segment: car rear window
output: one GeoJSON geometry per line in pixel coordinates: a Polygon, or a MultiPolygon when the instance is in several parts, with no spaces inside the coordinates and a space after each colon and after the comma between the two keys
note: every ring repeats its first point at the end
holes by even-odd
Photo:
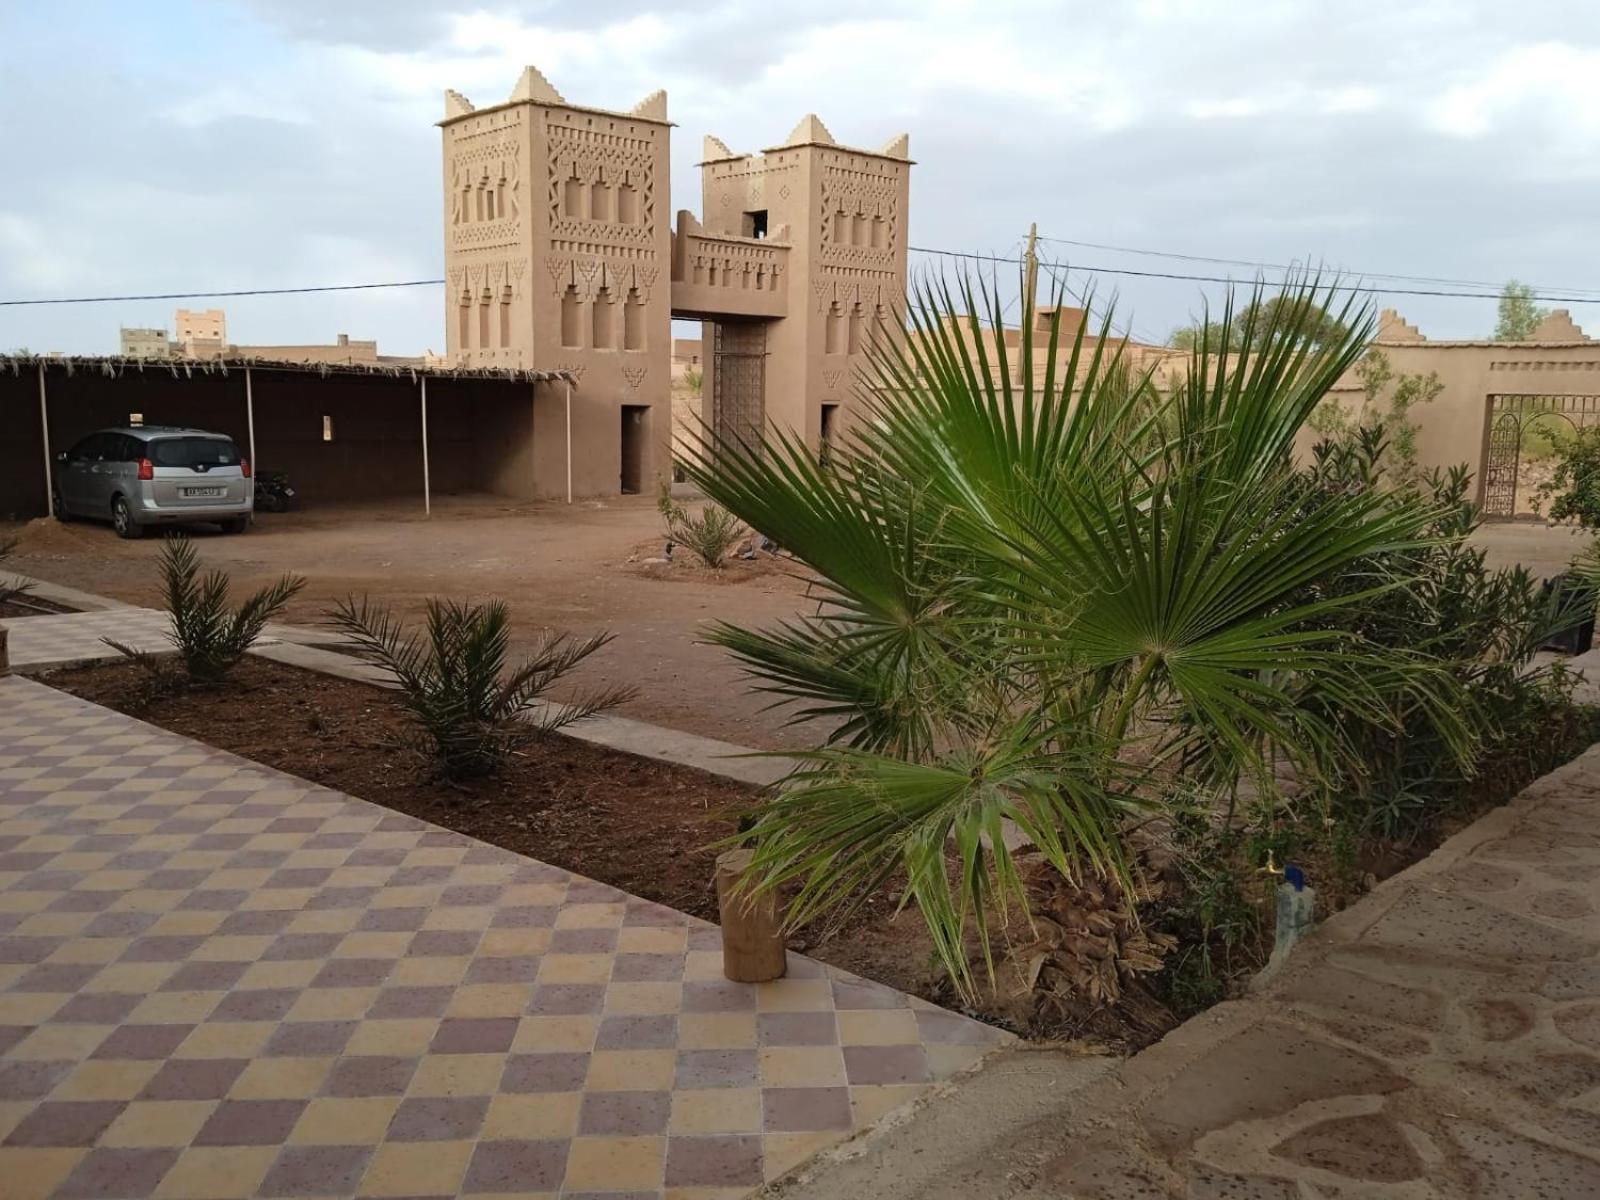
{"type": "Polygon", "coordinates": [[[149,443],[149,455],[154,465],[163,467],[236,466],[240,463],[239,452],[231,440],[223,438],[199,437],[160,438],[149,443]]]}

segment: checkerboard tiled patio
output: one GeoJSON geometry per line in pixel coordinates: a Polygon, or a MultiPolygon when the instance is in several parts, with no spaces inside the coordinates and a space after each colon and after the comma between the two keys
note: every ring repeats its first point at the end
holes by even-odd
{"type": "MultiPolygon", "coordinates": [[[[9,658],[15,668],[39,667],[54,664],[117,658],[119,654],[103,640],[109,638],[145,652],[169,652],[174,648],[168,634],[170,619],[166,611],[130,607],[103,611],[32,616],[0,620],[9,632],[9,658]]],[[[275,638],[265,637],[260,644],[271,644],[275,638]]]]}
{"type": "Polygon", "coordinates": [[[797,956],[785,980],[755,987],[723,981],[717,930],[667,908],[211,749],[19,678],[0,680],[0,1195],[23,1197],[541,1196],[726,1200],[743,1195],[974,1061],[999,1039],[993,1030],[797,956]]]}

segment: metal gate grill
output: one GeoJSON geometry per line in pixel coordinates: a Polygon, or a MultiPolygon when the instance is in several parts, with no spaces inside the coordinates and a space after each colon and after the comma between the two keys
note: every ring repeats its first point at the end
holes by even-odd
{"type": "Polygon", "coordinates": [[[717,322],[714,326],[712,361],[713,430],[720,444],[755,446],[760,444],[765,424],[764,384],[765,380],[766,331],[764,322],[732,323],[717,322]]]}
{"type": "Polygon", "coordinates": [[[1600,423],[1600,395],[1490,394],[1488,440],[1483,476],[1482,513],[1488,519],[1510,519],[1515,516],[1522,465],[1522,449],[1525,436],[1535,421],[1545,417],[1561,418],[1574,430],[1600,423]]]}

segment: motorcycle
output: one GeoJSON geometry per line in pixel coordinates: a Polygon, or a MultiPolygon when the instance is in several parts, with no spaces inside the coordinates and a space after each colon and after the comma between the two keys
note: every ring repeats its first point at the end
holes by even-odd
{"type": "Polygon", "coordinates": [[[254,501],[255,510],[259,512],[285,512],[292,506],[296,492],[289,484],[285,473],[277,471],[258,471],[255,476],[254,501]]]}

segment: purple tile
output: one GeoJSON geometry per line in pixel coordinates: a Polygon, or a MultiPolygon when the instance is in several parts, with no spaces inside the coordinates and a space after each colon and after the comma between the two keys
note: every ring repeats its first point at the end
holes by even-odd
{"type": "Polygon", "coordinates": [[[223,911],[230,912],[236,909],[249,898],[250,892],[240,889],[216,889],[212,890],[196,890],[189,893],[177,906],[178,910],[193,911],[223,911]]]}
{"type": "Polygon", "coordinates": [[[296,1146],[285,1146],[278,1156],[259,1189],[261,1195],[267,1197],[354,1196],[373,1152],[372,1146],[296,1146]]]}
{"type": "Polygon", "coordinates": [[[275,935],[284,931],[297,914],[288,910],[233,911],[218,927],[218,934],[229,936],[241,935],[250,936],[275,935]]]}
{"type": "Polygon", "coordinates": [[[442,1016],[454,994],[454,988],[447,986],[397,986],[381,990],[367,1014],[367,1018],[421,1018],[442,1016]]]}
{"type": "MultiPolygon", "coordinates": [[[[69,891],[60,896],[48,906],[47,911],[60,912],[101,912],[122,898],[120,893],[112,891],[69,891]]],[[[153,919],[144,924],[139,931],[153,923],[153,919]]]]}
{"type": "Polygon", "coordinates": [[[304,961],[328,957],[343,939],[345,935],[337,933],[285,933],[280,935],[261,956],[261,961],[304,961]]]}
{"type": "Polygon", "coordinates": [[[572,878],[565,897],[566,904],[620,903],[629,899],[627,894],[610,885],[583,878],[572,878]]]}
{"type": "Polygon", "coordinates": [[[929,1044],[949,1044],[980,1045],[997,1043],[1005,1037],[1000,1030],[952,1012],[919,1010],[915,1014],[920,1036],[923,1042],[929,1044]]]}
{"type": "Polygon", "coordinates": [[[630,901],[624,913],[623,927],[679,927],[685,924],[686,918],[684,914],[663,905],[648,902],[630,901]]]}
{"type": "Polygon", "coordinates": [[[541,959],[537,956],[478,957],[469,966],[465,979],[467,984],[533,983],[537,976],[541,959]]]}
{"type": "Polygon", "coordinates": [[[671,1093],[664,1091],[616,1091],[612,1092],[588,1092],[584,1094],[579,1121],[579,1133],[589,1135],[644,1136],[665,1133],[671,1106],[671,1093]]]}
{"type": "Polygon", "coordinates": [[[223,998],[209,1019],[213,1021],[281,1021],[302,994],[296,989],[280,989],[258,989],[233,992],[223,998]]]}
{"type": "Polygon", "coordinates": [[[489,1101],[487,1096],[474,1097],[412,1097],[403,1101],[394,1115],[386,1135],[386,1141],[466,1140],[475,1138],[486,1114],[489,1101]]]}
{"type": "Polygon", "coordinates": [[[696,1089],[722,1087],[754,1087],[759,1081],[757,1051],[746,1049],[696,1049],[678,1051],[674,1087],[678,1089],[696,1089]]]}
{"type": "Polygon", "coordinates": [[[423,930],[416,932],[409,945],[407,954],[411,956],[446,957],[463,957],[471,955],[476,949],[482,935],[478,931],[423,930]]]}
{"type": "Polygon", "coordinates": [[[669,1139],[665,1168],[665,1184],[668,1188],[691,1187],[755,1187],[763,1182],[762,1139],[756,1135],[709,1135],[705,1136],[675,1136],[669,1139]]]}
{"type": "Polygon", "coordinates": [[[517,1018],[453,1018],[442,1020],[428,1051],[436,1054],[501,1053],[509,1050],[516,1033],[519,1022],[517,1018]]]}
{"type": "Polygon", "coordinates": [[[498,909],[491,922],[491,928],[547,928],[553,926],[558,910],[556,906],[513,906],[498,909]]]}
{"type": "Polygon", "coordinates": [[[752,985],[718,980],[714,981],[693,981],[685,984],[682,1011],[696,1013],[703,1012],[754,1011],[756,1007],[756,990],[752,985]]]}
{"type": "Polygon", "coordinates": [[[117,993],[83,993],[73,996],[49,1018],[52,1023],[118,1025],[144,1000],[145,996],[117,993]]]}
{"type": "Polygon", "coordinates": [[[682,979],[686,960],[683,954],[670,954],[624,953],[617,955],[613,967],[612,978],[613,982],[674,982],[682,979]]]}
{"type": "Polygon", "coordinates": [[[850,1131],[853,1123],[849,1089],[845,1087],[811,1087],[807,1088],[768,1088],[763,1090],[763,1127],[766,1132],[797,1132],[850,1131]]]}
{"type": "Polygon", "coordinates": [[[219,961],[190,961],[182,964],[160,987],[159,991],[227,991],[235,985],[249,967],[250,963],[219,961]]]}
{"type": "Polygon", "coordinates": [[[394,961],[387,959],[353,959],[330,959],[310,982],[312,988],[333,987],[368,987],[381,985],[393,969],[394,961]]]}
{"type": "Polygon", "coordinates": [[[905,1084],[926,1082],[929,1074],[922,1045],[895,1045],[873,1046],[843,1046],[847,1077],[851,1085],[874,1084],[905,1084]]]}
{"type": "Polygon", "coordinates": [[[347,1056],[337,1061],[323,1086],[323,1095],[343,1098],[403,1095],[418,1065],[418,1059],[411,1057],[366,1056],[347,1056]]]}
{"type": "Polygon", "coordinates": [[[32,968],[12,985],[11,990],[19,992],[38,993],[71,993],[79,990],[103,968],[99,963],[51,963],[45,962],[32,968]]]}
{"type": "Polygon", "coordinates": [[[564,1140],[482,1141],[476,1146],[461,1189],[466,1193],[515,1194],[532,1191],[554,1191],[559,1188],[565,1173],[569,1142],[564,1140]]]}
{"type": "Polygon", "coordinates": [[[46,1101],[37,1105],[16,1127],[5,1140],[5,1145],[37,1147],[90,1147],[127,1105],[122,1101],[46,1101]]]}
{"type": "Polygon", "coordinates": [[[137,1148],[122,1149],[101,1147],[90,1151],[79,1163],[53,1194],[54,1200],[140,1200],[151,1195],[179,1156],[179,1149],[137,1148]]]}
{"type": "Polygon", "coordinates": [[[33,937],[20,935],[0,938],[0,964],[38,964],[56,952],[67,940],[59,937],[33,937]]]}
{"type": "Polygon", "coordinates": [[[125,1025],[115,1030],[96,1048],[91,1057],[97,1059],[127,1059],[151,1061],[167,1059],[195,1028],[194,1024],[148,1024],[144,1025],[125,1025]]]}
{"type": "Polygon", "coordinates": [[[194,1145],[207,1146],[279,1145],[286,1141],[308,1103],[302,1100],[279,1099],[275,1100],[224,1100],[215,1109],[195,1138],[194,1145]]]}
{"type": "Polygon", "coordinates": [[[404,887],[423,886],[446,883],[453,872],[450,867],[441,865],[410,865],[397,868],[388,880],[389,886],[404,887]]]}
{"type": "Polygon", "coordinates": [[[605,984],[545,984],[536,987],[528,1009],[530,1014],[549,1015],[592,1015],[602,1012],[606,990],[605,984]]]}
{"type": "Polygon", "coordinates": [[[340,1055],[360,1023],[354,1020],[340,1021],[319,1021],[285,1022],[274,1031],[262,1052],[264,1057],[330,1057],[340,1055]]]}
{"type": "Polygon", "coordinates": [[[428,917],[429,909],[421,907],[370,908],[359,920],[356,929],[365,932],[413,932],[418,930],[428,917]]]}
{"type": "Polygon", "coordinates": [[[85,927],[84,936],[92,938],[125,938],[138,937],[159,919],[158,914],[145,912],[102,912],[85,927]]]}
{"type": "Polygon", "coordinates": [[[149,1100],[195,1100],[222,1099],[248,1064],[246,1059],[177,1059],[166,1062],[140,1093],[139,1098],[149,1100]]]}
{"type": "Polygon", "coordinates": [[[676,1047],[677,1020],[675,1015],[652,1015],[648,1016],[615,1016],[603,1018],[597,1035],[596,1049],[655,1049],[676,1047]]]}
{"type": "Polygon", "coordinates": [[[553,953],[606,954],[615,952],[619,933],[614,929],[596,929],[577,928],[553,930],[550,948],[553,953]]]}
{"type": "Polygon", "coordinates": [[[581,1090],[588,1070],[590,1054],[581,1052],[554,1052],[533,1054],[513,1054],[508,1056],[499,1089],[504,1092],[524,1094],[531,1093],[568,1092],[581,1090]]]}
{"type": "Polygon", "coordinates": [[[861,981],[849,981],[834,979],[832,983],[835,1008],[839,1010],[858,1010],[904,1008],[909,1006],[909,999],[902,993],[882,986],[861,981]]]}
{"type": "Polygon", "coordinates": [[[136,938],[119,960],[123,962],[182,962],[204,943],[204,938],[197,936],[154,935],[136,938]]]}
{"type": "Polygon", "coordinates": [[[34,1027],[26,1026],[0,1025],[0,1056],[2,1056],[12,1048],[32,1033],[34,1027]]]}
{"type": "Polygon", "coordinates": [[[306,909],[315,911],[351,908],[366,908],[371,899],[380,890],[375,887],[365,886],[361,887],[323,887],[305,905],[306,909]]]}
{"type": "Polygon", "coordinates": [[[0,1061],[0,1095],[9,1100],[36,1100],[45,1096],[77,1066],[73,1061],[0,1061]]]}
{"type": "Polygon", "coordinates": [[[757,1018],[758,1041],[761,1045],[782,1046],[832,1045],[837,1043],[836,1021],[833,1012],[760,1013],[757,1018]]]}
{"type": "Polygon", "coordinates": [[[447,907],[464,906],[488,906],[498,902],[506,889],[504,885],[490,884],[459,884],[444,888],[439,898],[438,905],[447,907]]]}

